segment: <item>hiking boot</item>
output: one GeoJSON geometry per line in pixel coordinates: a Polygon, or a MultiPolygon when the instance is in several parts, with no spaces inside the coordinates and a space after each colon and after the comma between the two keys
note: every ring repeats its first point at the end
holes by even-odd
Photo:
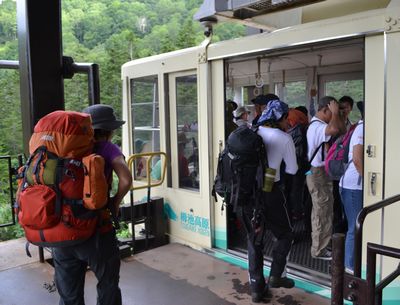
{"type": "Polygon", "coordinates": [[[254,293],[251,293],[252,302],[255,303],[259,303],[263,300],[263,296],[264,297],[262,293],[252,292],[254,293]]]}
{"type": "Polygon", "coordinates": [[[327,260],[332,260],[332,252],[325,248],[318,254],[320,255],[315,256],[311,256],[316,259],[327,260]]]}
{"type": "Polygon", "coordinates": [[[252,292],[251,295],[253,304],[254,303],[258,303],[262,302],[265,296],[267,295],[268,291],[268,285],[266,285],[263,290],[262,292],[252,292]]]}
{"type": "Polygon", "coordinates": [[[270,276],[269,281],[269,286],[272,288],[281,288],[279,287],[286,288],[291,288],[295,286],[295,284],[293,280],[286,277],[284,277],[270,276]]]}

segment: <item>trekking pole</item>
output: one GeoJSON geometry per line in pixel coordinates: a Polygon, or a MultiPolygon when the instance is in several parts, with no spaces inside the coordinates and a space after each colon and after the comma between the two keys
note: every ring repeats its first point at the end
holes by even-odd
{"type": "Polygon", "coordinates": [[[132,254],[136,253],[135,252],[135,231],[134,216],[134,203],[133,188],[131,188],[130,193],[130,211],[131,227],[132,233],[131,240],[132,254]]]}
{"type": "Polygon", "coordinates": [[[149,236],[150,218],[150,212],[151,196],[151,186],[149,185],[147,189],[147,196],[146,209],[145,228],[145,250],[148,250],[149,242],[149,236]]]}

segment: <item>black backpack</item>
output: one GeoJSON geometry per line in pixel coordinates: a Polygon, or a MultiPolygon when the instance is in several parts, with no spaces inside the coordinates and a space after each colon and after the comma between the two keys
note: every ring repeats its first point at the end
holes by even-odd
{"type": "Polygon", "coordinates": [[[257,129],[251,129],[244,125],[234,130],[229,136],[227,140],[225,149],[219,155],[218,160],[217,173],[214,182],[212,193],[217,202],[216,193],[224,198],[224,202],[228,204],[233,204],[234,210],[236,211],[237,206],[252,205],[257,205],[262,191],[264,172],[268,164],[265,148],[262,138],[257,133],[257,129]]]}
{"type": "Polygon", "coordinates": [[[307,135],[306,137],[307,131],[307,127],[303,126],[301,124],[297,124],[286,132],[292,137],[295,147],[296,156],[297,162],[299,169],[302,173],[304,173],[309,170],[309,165],[307,151],[308,153],[307,135]]]}

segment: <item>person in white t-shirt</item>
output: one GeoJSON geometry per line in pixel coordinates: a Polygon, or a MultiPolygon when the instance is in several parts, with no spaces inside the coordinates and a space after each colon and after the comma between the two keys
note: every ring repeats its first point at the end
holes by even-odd
{"type": "Polygon", "coordinates": [[[342,201],[348,223],[348,229],[345,242],[345,267],[351,271],[354,271],[354,234],[357,215],[363,207],[363,186],[362,182],[363,168],[363,151],[364,147],[363,136],[363,120],[360,120],[357,125],[350,139],[348,159],[349,161],[348,166],[344,174],[341,178],[339,184],[342,201]]]}
{"type": "Polygon", "coordinates": [[[265,236],[265,228],[269,229],[276,238],[272,254],[272,261],[270,275],[268,283],[270,287],[277,288],[279,287],[290,288],[294,287],[294,281],[284,276],[287,257],[290,251],[293,240],[293,230],[286,205],[286,199],[284,193],[280,170],[282,161],[286,164],[285,172],[293,176],[298,170],[295,151],[295,147],[291,136],[285,132],[288,127],[288,105],[277,99],[270,101],[258,120],[258,133],[262,138],[265,145],[268,161],[268,167],[275,169],[276,173],[271,192],[263,192],[264,199],[263,208],[259,210],[255,213],[252,208],[244,208],[242,215],[244,224],[248,233],[248,253],[250,285],[252,293],[252,301],[259,304],[265,296],[267,291],[268,285],[266,285],[263,273],[263,251],[266,243],[265,236]],[[256,219],[261,219],[260,223],[256,219]]]}
{"type": "MultiPolygon", "coordinates": [[[[334,211],[333,224],[333,233],[347,233],[347,219],[344,211],[339,189],[339,180],[333,179],[333,191],[334,203],[333,207],[334,211]]],[[[338,100],[339,104],[340,111],[343,117],[345,124],[347,132],[353,124],[350,120],[349,116],[353,109],[354,101],[350,96],[345,95],[338,100]]],[[[337,143],[341,143],[343,140],[344,134],[336,139],[337,143]]]]}
{"type": "Polygon", "coordinates": [[[332,233],[333,211],[333,188],[332,181],[326,173],[324,166],[325,162],[324,159],[328,149],[328,143],[332,137],[340,135],[346,132],[344,121],[339,110],[339,105],[335,98],[328,96],[324,96],[318,102],[318,110],[315,116],[312,118],[307,131],[308,153],[308,157],[311,162],[311,168],[306,177],[307,184],[312,200],[311,225],[312,229],[311,238],[312,236],[311,257],[326,260],[331,260],[331,251],[326,248],[330,243],[332,233]]]}

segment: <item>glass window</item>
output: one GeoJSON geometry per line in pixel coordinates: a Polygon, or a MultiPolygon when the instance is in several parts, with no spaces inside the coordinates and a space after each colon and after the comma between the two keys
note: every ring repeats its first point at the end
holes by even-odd
{"type": "Polygon", "coordinates": [[[197,75],[189,75],[176,78],[176,88],[177,126],[178,157],[179,177],[179,187],[184,188],[199,190],[199,163],[198,140],[198,111],[197,88],[197,75]]]}
{"type": "Polygon", "coordinates": [[[325,95],[332,96],[339,100],[343,95],[350,96],[354,101],[353,110],[349,113],[349,118],[352,123],[358,122],[361,117],[361,115],[356,106],[356,102],[364,100],[363,96],[364,88],[364,83],[362,79],[356,79],[352,80],[341,80],[329,81],[325,82],[325,95]]]}
{"type": "Polygon", "coordinates": [[[306,81],[295,81],[291,82],[286,82],[284,88],[282,83],[276,83],[275,93],[276,91],[281,99],[288,104],[290,108],[294,108],[298,106],[306,106],[307,104],[306,95],[307,97],[306,90],[306,81]]]}
{"type": "MultiPolygon", "coordinates": [[[[160,137],[159,114],[158,85],[158,80],[157,76],[147,76],[149,77],[140,78],[131,80],[131,90],[132,102],[131,106],[133,126],[132,128],[133,140],[133,152],[136,154],[150,152],[156,152],[160,151],[160,137]]],[[[146,157],[136,159],[134,171],[135,169],[134,177],[136,180],[147,179],[146,162],[147,162],[146,157]]],[[[157,162],[159,158],[155,157],[151,159],[151,167],[153,167],[157,162]]]]}

